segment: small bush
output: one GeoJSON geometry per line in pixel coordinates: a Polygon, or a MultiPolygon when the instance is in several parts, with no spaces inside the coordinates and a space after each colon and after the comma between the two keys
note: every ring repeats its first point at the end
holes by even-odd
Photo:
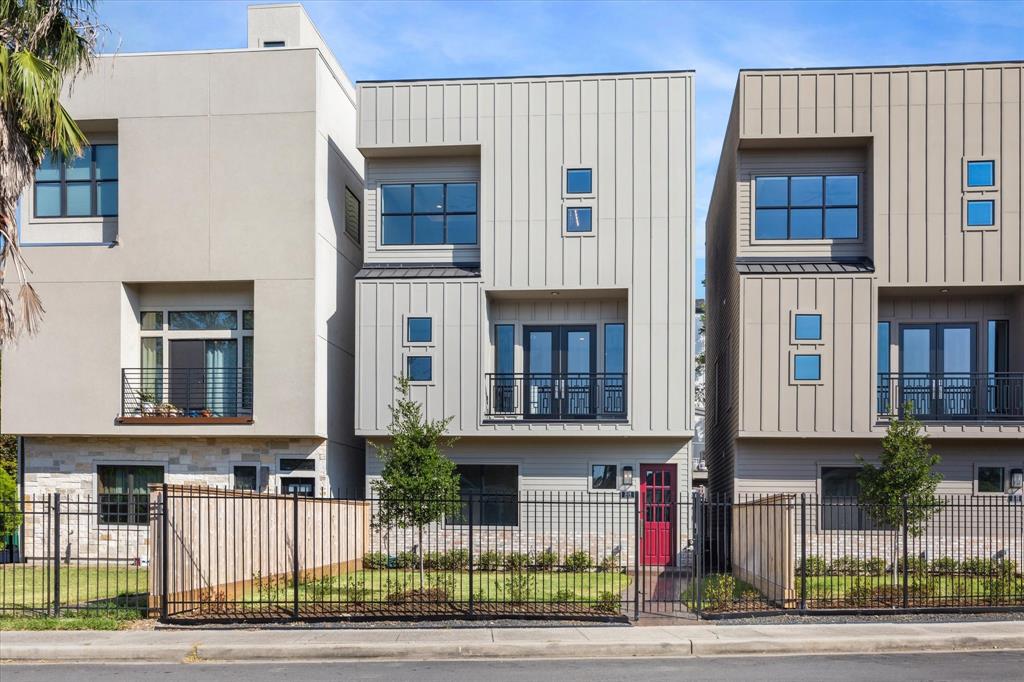
{"type": "Polygon", "coordinates": [[[809,576],[822,576],[827,574],[828,566],[827,562],[822,557],[812,555],[805,558],[806,574],[809,576]]]}
{"type": "Polygon", "coordinates": [[[417,553],[413,551],[402,551],[397,554],[394,564],[397,569],[404,569],[419,568],[419,557],[417,553]]]}
{"type": "Polygon", "coordinates": [[[887,569],[887,563],[885,559],[881,557],[874,557],[863,561],[863,571],[868,575],[877,577],[886,575],[887,569]]]}
{"type": "Polygon", "coordinates": [[[853,606],[863,607],[867,606],[871,603],[874,591],[869,581],[857,578],[853,581],[847,589],[844,596],[847,603],[853,606]]]}
{"type": "Polygon", "coordinates": [[[574,602],[578,599],[576,595],[572,590],[562,589],[552,595],[552,601],[559,603],[567,603],[574,602]]]}
{"type": "Polygon", "coordinates": [[[620,567],[618,557],[609,554],[600,561],[597,567],[598,571],[608,573],[618,572],[620,567]]]}
{"type": "Polygon", "coordinates": [[[702,586],[703,607],[712,610],[722,610],[731,605],[735,588],[735,580],[731,574],[711,574],[704,578],[702,586]]]}
{"type": "Polygon", "coordinates": [[[385,569],[388,565],[388,556],[382,552],[371,552],[364,555],[363,560],[363,568],[368,570],[385,569]]]}
{"type": "MultiPolygon", "coordinates": [[[[919,557],[908,557],[907,562],[907,572],[911,575],[923,575],[927,573],[929,568],[927,560],[919,557]]],[[[902,559],[897,562],[897,573],[902,574],[904,569],[902,559]]]]}
{"type": "Polygon", "coordinates": [[[908,593],[912,596],[919,599],[929,599],[941,594],[941,588],[938,580],[928,576],[919,574],[914,574],[909,581],[908,589],[908,593]]]}
{"type": "Polygon", "coordinates": [[[436,594],[444,595],[444,599],[451,599],[455,594],[455,576],[442,573],[426,574],[426,583],[432,592],[436,594]]]}
{"type": "Polygon", "coordinates": [[[591,557],[586,551],[577,551],[569,554],[565,560],[565,567],[568,571],[577,573],[589,570],[594,563],[591,557]]]}
{"type": "Polygon", "coordinates": [[[551,570],[558,564],[558,553],[552,550],[545,550],[538,553],[534,559],[534,563],[537,568],[541,570],[551,570]]]}
{"type": "Polygon", "coordinates": [[[502,567],[503,561],[501,554],[496,551],[491,550],[480,553],[477,558],[476,564],[479,569],[485,571],[495,571],[502,567]]]}
{"type": "Polygon", "coordinates": [[[504,557],[504,568],[509,571],[524,571],[529,567],[530,561],[528,554],[520,552],[511,552],[504,557]]]}
{"type": "Polygon", "coordinates": [[[985,581],[983,588],[986,603],[991,606],[1014,604],[1020,604],[1024,599],[1024,581],[1015,577],[1012,573],[1002,573],[985,581]]]}
{"type": "Polygon", "coordinates": [[[961,569],[961,563],[952,557],[941,557],[931,561],[931,568],[932,572],[944,575],[953,575],[959,573],[961,569]]]}
{"type": "Polygon", "coordinates": [[[524,572],[515,572],[504,579],[504,596],[507,601],[516,604],[527,602],[536,592],[536,580],[534,575],[524,572]]]}
{"type": "Polygon", "coordinates": [[[833,561],[829,568],[829,573],[833,575],[839,575],[854,576],[864,574],[864,562],[859,558],[852,556],[844,556],[838,558],[833,561]]]}
{"type": "Polygon", "coordinates": [[[611,615],[616,615],[620,613],[621,603],[620,598],[612,592],[605,591],[600,594],[593,608],[599,612],[611,615]]]}
{"type": "Polygon", "coordinates": [[[442,554],[437,552],[428,552],[424,554],[423,561],[424,570],[433,570],[441,568],[440,564],[443,562],[442,554]]]}
{"type": "Polygon", "coordinates": [[[467,569],[469,561],[469,554],[467,549],[452,549],[445,552],[439,553],[435,559],[436,569],[453,571],[467,569]]]}
{"type": "Polygon", "coordinates": [[[738,596],[738,600],[748,606],[752,606],[763,599],[761,593],[752,587],[745,587],[740,592],[738,596]]]}
{"type": "Polygon", "coordinates": [[[368,600],[372,595],[372,591],[366,587],[365,578],[361,577],[349,577],[343,589],[342,587],[342,594],[346,597],[348,601],[359,604],[368,600]]]}

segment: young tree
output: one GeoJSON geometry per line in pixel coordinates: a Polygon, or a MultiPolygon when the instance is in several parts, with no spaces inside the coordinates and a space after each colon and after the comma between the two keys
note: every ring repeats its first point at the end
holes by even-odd
{"type": "Polygon", "coordinates": [[[424,527],[441,520],[445,514],[458,512],[459,476],[455,471],[455,464],[442,453],[442,447],[450,447],[456,440],[444,435],[453,417],[430,421],[425,418],[420,404],[410,398],[410,385],[406,376],[396,377],[397,400],[389,408],[392,414],[392,421],[388,428],[392,440],[386,444],[372,443],[383,465],[381,478],[373,482],[372,487],[379,499],[378,509],[373,522],[379,527],[394,526],[417,529],[420,590],[424,585],[424,527]]]}
{"type": "Polygon", "coordinates": [[[4,470],[0,468],[0,550],[4,549],[8,540],[20,527],[22,518],[20,510],[20,502],[17,496],[17,491],[14,479],[4,470]]]}
{"type": "Polygon", "coordinates": [[[858,502],[865,507],[872,519],[880,525],[902,529],[904,522],[904,500],[906,500],[906,526],[909,534],[917,538],[924,530],[924,525],[939,507],[934,491],[943,477],[933,469],[942,459],[933,453],[919,422],[913,415],[911,403],[906,403],[903,416],[891,420],[883,441],[879,467],[867,462],[858,455],[857,459],[863,465],[858,477],[859,489],[858,502]]]}
{"type": "Polygon", "coordinates": [[[31,334],[36,330],[43,314],[42,303],[27,278],[29,270],[18,244],[15,213],[18,199],[29,185],[33,173],[46,152],[58,152],[70,158],[79,155],[87,139],[59,100],[66,79],[70,79],[89,66],[94,56],[98,31],[93,0],[0,0],[0,343],[14,341],[23,330],[31,334]],[[20,285],[17,305],[7,285],[7,267],[12,263],[20,285]]]}

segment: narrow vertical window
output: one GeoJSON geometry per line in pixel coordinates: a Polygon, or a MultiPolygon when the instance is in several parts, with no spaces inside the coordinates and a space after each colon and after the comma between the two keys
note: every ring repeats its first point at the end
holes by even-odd
{"type": "Polygon", "coordinates": [[[515,344],[514,325],[508,324],[497,324],[495,328],[495,371],[496,375],[494,383],[494,402],[496,413],[514,413],[516,400],[515,382],[515,344]]]}
{"type": "Polygon", "coordinates": [[[989,320],[988,325],[988,372],[992,373],[1009,371],[1009,355],[1008,330],[1009,324],[1007,320],[989,320]]]}
{"type": "Polygon", "coordinates": [[[879,415],[885,415],[892,414],[892,398],[891,391],[892,383],[890,375],[890,322],[882,321],[877,324],[877,347],[876,351],[877,361],[877,410],[879,415]]]}

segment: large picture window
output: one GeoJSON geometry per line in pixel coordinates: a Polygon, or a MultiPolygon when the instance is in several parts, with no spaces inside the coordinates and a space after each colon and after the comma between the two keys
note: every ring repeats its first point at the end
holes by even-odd
{"type": "Polygon", "coordinates": [[[84,147],[81,156],[74,158],[48,152],[35,172],[34,195],[34,215],[38,218],[81,217],[110,217],[118,215],[118,164],[117,145],[103,144],[84,147]]]}
{"type": "Polygon", "coordinates": [[[145,525],[149,523],[149,484],[162,484],[164,476],[163,466],[119,465],[99,465],[97,469],[98,479],[98,507],[100,523],[126,525],[145,525]]]}
{"type": "Polygon", "coordinates": [[[883,528],[874,522],[863,506],[859,504],[858,497],[860,489],[857,477],[861,469],[857,467],[821,467],[821,530],[875,530],[883,528]]]}
{"type": "Polygon", "coordinates": [[[476,244],[478,240],[477,206],[477,183],[425,183],[421,184],[390,184],[381,186],[381,244],[386,245],[453,245],[476,244]]]}
{"type": "Polygon", "coordinates": [[[473,465],[456,465],[456,471],[460,478],[460,495],[463,499],[462,508],[458,517],[448,517],[447,522],[451,524],[469,524],[471,510],[473,526],[518,526],[518,467],[514,465],[473,465]]]}
{"type": "Polygon", "coordinates": [[[859,177],[855,175],[816,175],[812,176],[764,176],[755,178],[755,238],[759,240],[796,240],[855,239],[859,237],[859,177]]]}

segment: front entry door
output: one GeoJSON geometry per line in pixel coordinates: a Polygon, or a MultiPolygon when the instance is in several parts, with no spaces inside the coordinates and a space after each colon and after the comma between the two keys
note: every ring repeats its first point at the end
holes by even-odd
{"type": "Polygon", "coordinates": [[[525,344],[525,417],[539,419],[593,419],[596,412],[594,377],[596,369],[596,328],[592,326],[529,326],[524,328],[525,344]]]}
{"type": "Polygon", "coordinates": [[[902,402],[910,402],[915,415],[934,418],[938,417],[965,418],[977,413],[976,407],[977,393],[972,374],[977,371],[976,356],[976,326],[970,323],[951,323],[947,324],[908,324],[901,327],[900,351],[902,402]]]}
{"type": "Polygon", "coordinates": [[[675,546],[676,505],[675,500],[675,465],[665,464],[648,465],[640,464],[640,492],[642,504],[643,539],[642,546],[643,564],[649,566],[665,566],[674,564],[675,546]]]}

